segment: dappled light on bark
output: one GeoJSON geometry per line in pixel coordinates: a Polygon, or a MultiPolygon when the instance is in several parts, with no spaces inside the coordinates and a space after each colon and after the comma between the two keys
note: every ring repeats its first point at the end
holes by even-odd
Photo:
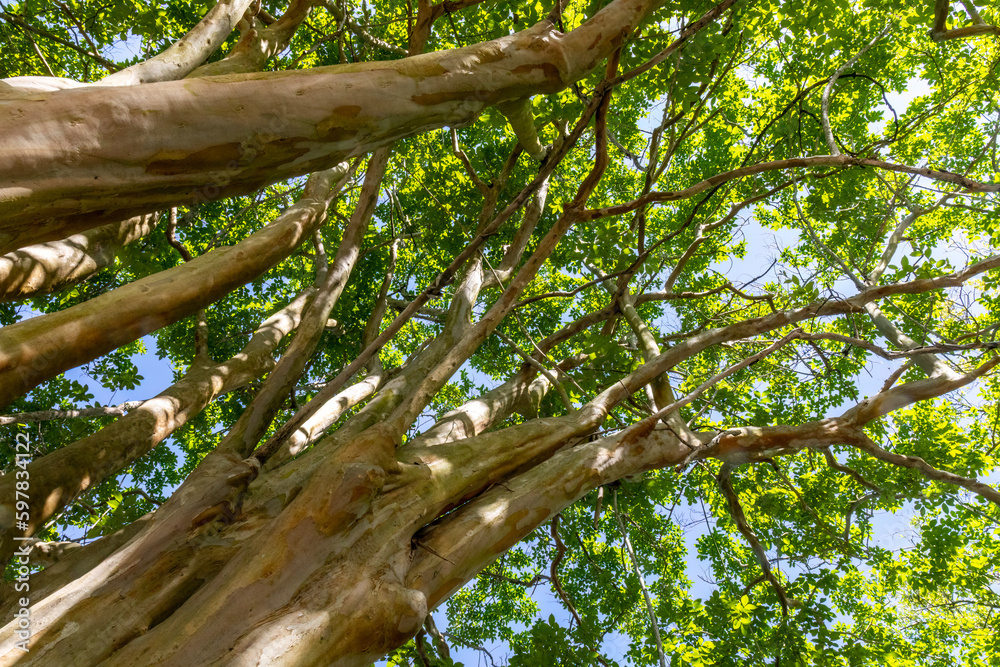
{"type": "Polygon", "coordinates": [[[131,3],[60,2],[33,15],[28,0],[3,7],[0,23],[20,56],[0,55],[0,239],[0,426],[8,442],[0,482],[0,549],[8,576],[0,601],[0,665],[165,665],[443,665],[499,641],[508,664],[678,664],[927,665],[999,655],[998,427],[998,155],[996,8],[945,2],[790,3],[617,1],[538,4],[378,0],[358,7],[336,0],[131,3]],[[129,29],[143,56],[119,63],[111,44],[129,29]],[[143,382],[154,346],[162,368],[153,391],[143,382]],[[910,521],[911,533],[888,535],[887,516],[910,521]],[[539,616],[535,587],[552,593],[539,616]]]}

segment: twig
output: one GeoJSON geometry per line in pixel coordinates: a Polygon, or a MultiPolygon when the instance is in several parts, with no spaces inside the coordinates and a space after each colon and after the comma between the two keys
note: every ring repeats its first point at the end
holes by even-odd
{"type": "Polygon", "coordinates": [[[631,561],[634,572],[638,579],[645,601],[657,649],[660,666],[666,667],[666,663],[663,645],[653,604],[633,549],[624,525],[618,505],[617,488],[612,490],[612,504],[619,528],[622,534],[623,542],[631,561]]]}
{"type": "Polygon", "coordinates": [[[488,196],[490,191],[489,187],[477,174],[464,150],[460,147],[457,132],[455,128],[451,128],[452,151],[460,161],[475,186],[484,196],[488,196]]]}
{"type": "Polygon", "coordinates": [[[450,659],[450,650],[442,632],[438,629],[432,615],[428,614],[424,624],[424,628],[431,637],[434,644],[437,649],[439,654],[444,658],[450,659]]]}
{"type": "Polygon", "coordinates": [[[401,47],[389,43],[371,34],[362,26],[350,18],[344,8],[332,0],[319,0],[317,4],[327,9],[339,22],[343,22],[352,32],[365,42],[375,47],[388,51],[397,55],[407,56],[407,51],[401,47]]]}
{"type": "Polygon", "coordinates": [[[112,406],[103,406],[70,410],[54,410],[20,413],[8,415],[0,415],[0,425],[41,422],[60,419],[66,419],[111,416],[122,416],[128,411],[139,407],[145,401],[131,401],[112,406]]]}
{"type": "Polygon", "coordinates": [[[854,469],[839,463],[827,446],[820,448],[829,466],[834,469],[850,476],[861,485],[870,490],[875,492],[882,493],[881,488],[867,480],[858,472],[854,469]]]}
{"type": "Polygon", "coordinates": [[[416,634],[415,643],[418,655],[424,667],[431,667],[431,662],[426,652],[424,632],[421,631],[416,634]]]}
{"type": "Polygon", "coordinates": [[[551,520],[550,531],[556,545],[556,555],[553,559],[550,565],[550,576],[552,584],[560,598],[569,610],[579,627],[583,625],[582,619],[562,587],[558,574],[558,567],[562,560],[567,550],[558,533],[559,514],[551,520]]]}

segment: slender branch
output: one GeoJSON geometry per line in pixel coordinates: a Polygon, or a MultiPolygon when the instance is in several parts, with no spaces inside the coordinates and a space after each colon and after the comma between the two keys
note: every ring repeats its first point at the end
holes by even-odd
{"type": "Polygon", "coordinates": [[[559,515],[553,517],[550,526],[550,533],[556,545],[556,554],[550,565],[550,580],[560,598],[571,613],[578,625],[583,626],[583,621],[575,607],[562,587],[558,574],[558,568],[567,550],[558,533],[559,515]]]}
{"type": "Polygon", "coordinates": [[[57,0],[56,3],[63,12],[65,14],[69,17],[91,48],[93,53],[99,52],[98,47],[67,4],[57,0]]]}
{"type": "MultiPolygon", "coordinates": [[[[711,387],[727,377],[754,364],[794,340],[803,337],[801,328],[797,328],[765,349],[746,358],[715,375],[684,397],[666,406],[650,416],[631,426],[628,430],[639,433],[649,429],[656,421],[673,412],[689,404],[695,400],[711,387]]],[[[688,458],[689,460],[694,458],[698,448],[692,450],[688,458]]],[[[681,465],[686,465],[687,460],[681,465]]]]}
{"type": "Polygon", "coordinates": [[[823,454],[829,466],[834,469],[850,476],[861,485],[870,490],[876,492],[881,493],[882,491],[879,487],[865,479],[857,470],[839,463],[828,447],[821,447],[820,450],[823,454]]]}
{"type": "Polygon", "coordinates": [[[121,416],[142,405],[143,401],[130,401],[112,406],[102,406],[72,410],[53,410],[30,412],[7,415],[0,415],[0,425],[5,425],[23,423],[34,423],[54,420],[111,416],[121,416]]]}
{"type": "Polygon", "coordinates": [[[680,191],[655,191],[626,203],[585,211],[583,215],[587,221],[627,213],[654,203],[684,200],[733,180],[762,173],[819,166],[836,167],[867,167],[922,176],[936,181],[956,184],[968,192],[987,193],[1000,192],[1000,184],[980,182],[952,172],[898,164],[872,158],[861,158],[840,154],[791,158],[750,165],[715,175],[680,191]]]}
{"type": "Polygon", "coordinates": [[[829,118],[830,95],[836,82],[846,69],[854,65],[859,59],[866,52],[887,34],[891,27],[891,25],[883,29],[877,36],[833,73],[824,89],[821,99],[821,113],[822,123],[827,145],[831,155],[839,155],[840,151],[833,134],[829,118]]]}
{"type": "Polygon", "coordinates": [[[431,637],[434,644],[441,656],[446,659],[450,658],[450,650],[443,634],[437,627],[432,615],[428,614],[424,624],[424,628],[431,637]]]}
{"type": "Polygon", "coordinates": [[[946,193],[927,209],[922,208],[914,210],[899,222],[887,241],[885,249],[877,265],[868,275],[867,281],[869,285],[877,283],[891,261],[906,230],[920,217],[934,211],[956,195],[952,193],[946,193]]]}
{"type": "Polygon", "coordinates": [[[389,43],[371,34],[362,26],[349,17],[344,8],[338,3],[333,0],[318,0],[317,4],[327,9],[334,17],[338,22],[342,22],[349,29],[362,40],[375,47],[397,55],[406,56],[407,50],[403,48],[389,43]]]}
{"type": "Polygon", "coordinates": [[[280,448],[282,441],[286,438],[328,400],[337,394],[349,378],[365,366],[372,355],[377,353],[432,297],[440,295],[442,289],[453,281],[454,277],[467,260],[478,252],[481,247],[501,226],[545,181],[589,124],[589,120],[597,110],[603,99],[601,95],[596,97],[578,122],[569,140],[565,141],[543,164],[534,180],[468,244],[453,260],[394,320],[387,329],[374,340],[300,411],[254,452],[254,457],[259,461],[264,461],[280,448]]]}
{"type": "Polygon", "coordinates": [[[724,463],[717,477],[718,483],[723,495],[727,500],[730,514],[739,531],[752,549],[762,569],[764,576],[775,591],[782,606],[783,616],[787,617],[791,601],[788,597],[783,587],[772,572],[768,556],[756,535],[749,525],[736,492],[731,483],[731,472],[734,466],[728,463],[724,463]]]}
{"type": "Polygon", "coordinates": [[[524,351],[511,339],[499,330],[492,332],[496,335],[510,347],[527,363],[536,369],[552,383],[556,388],[567,412],[571,412],[574,408],[565,388],[552,372],[533,357],[524,351]]]}
{"type": "Polygon", "coordinates": [[[620,75],[612,81],[614,85],[634,78],[659,65],[674,53],[680,51],[687,42],[697,33],[720,16],[724,12],[735,4],[737,0],[724,0],[687,26],[676,40],[644,64],[620,75]]]}
{"type": "Polygon", "coordinates": [[[617,497],[617,487],[612,492],[612,505],[623,540],[624,545],[629,556],[635,574],[639,582],[646,606],[657,649],[658,658],[661,667],[666,667],[666,663],[663,645],[653,603],[625,527],[619,508],[617,497]]]}
{"type": "Polygon", "coordinates": [[[451,127],[452,151],[460,161],[473,183],[484,196],[489,196],[489,187],[477,174],[464,150],[459,145],[457,130],[451,127]]]}
{"type": "Polygon", "coordinates": [[[1000,342],[980,342],[964,344],[940,344],[910,348],[899,351],[889,351],[868,341],[832,332],[812,332],[803,334],[799,337],[805,340],[829,340],[841,342],[867,350],[887,360],[906,358],[927,354],[956,352],[980,349],[987,350],[992,350],[1000,347],[1000,342]]]}
{"type": "Polygon", "coordinates": [[[894,453],[883,449],[862,431],[858,430],[849,443],[879,459],[898,466],[917,470],[929,479],[962,487],[1000,507],[1000,493],[995,489],[972,478],[968,478],[933,467],[922,458],[894,453]]]}

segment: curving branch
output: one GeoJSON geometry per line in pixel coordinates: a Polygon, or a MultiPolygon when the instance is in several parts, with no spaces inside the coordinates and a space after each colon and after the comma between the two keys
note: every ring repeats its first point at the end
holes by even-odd
{"type": "Polygon", "coordinates": [[[885,28],[872,40],[836,70],[831,76],[823,91],[821,98],[821,119],[826,143],[831,155],[837,155],[841,154],[834,137],[829,117],[830,96],[835,84],[844,71],[855,64],[861,57],[889,32],[892,26],[890,25],[885,28]]]}
{"type": "Polygon", "coordinates": [[[934,21],[930,33],[931,38],[936,42],[954,39],[962,39],[987,34],[1000,35],[1000,27],[985,23],[979,14],[971,0],[961,0],[974,25],[959,28],[947,29],[947,21],[951,6],[950,0],[935,0],[934,21]]]}
{"type": "Polygon", "coordinates": [[[877,458],[897,466],[917,470],[928,479],[962,487],[1000,507],[1000,492],[990,486],[972,478],[968,478],[935,468],[919,457],[904,455],[888,451],[882,448],[863,432],[859,430],[849,439],[849,443],[877,458]]]}
{"type": "Polygon", "coordinates": [[[266,184],[321,170],[339,161],[439,127],[460,125],[474,119],[488,106],[515,99],[557,91],[584,76],[619,47],[619,37],[635,28],[655,6],[654,0],[616,0],[580,26],[556,39],[545,22],[531,29],[482,44],[360,67],[354,64],[266,74],[165,82],[155,87],[120,86],[113,91],[87,86],[41,94],[32,98],[30,115],[22,107],[29,102],[22,95],[0,102],[0,251],[58,238],[132,215],[250,192],[266,184]],[[129,197],[121,197],[122,182],[128,182],[129,197]],[[185,132],[165,131],[185,123],[185,132]],[[50,169],[53,163],[62,165],[57,175],[50,169]]]}
{"type": "MultiPolygon", "coordinates": [[[[796,185],[792,191],[792,196],[799,218],[813,242],[823,255],[854,283],[858,290],[862,291],[877,286],[879,272],[875,272],[874,277],[863,278],[850,268],[845,260],[836,253],[820,239],[810,223],[808,217],[801,206],[796,185]]],[[[886,316],[874,302],[868,302],[864,307],[879,333],[900,349],[907,350],[924,347],[911,338],[886,316]]],[[[938,375],[953,378],[958,374],[934,354],[928,351],[914,357],[914,361],[929,377],[938,375]]],[[[903,223],[910,224],[910,218],[916,219],[916,213],[906,218],[890,237],[883,257],[889,262],[898,244],[897,236],[901,236],[902,232],[900,228],[903,223]]]]}
{"type": "Polygon", "coordinates": [[[921,167],[913,167],[871,158],[861,158],[840,154],[792,158],[750,165],[715,175],[679,191],[653,192],[626,203],[584,211],[585,220],[590,220],[629,213],[654,203],[684,200],[728,182],[756,174],[812,167],[870,167],[884,170],[921,176],[935,181],[954,184],[969,192],[984,193],[1000,192],[1000,184],[980,182],[952,172],[921,167]]]}
{"type": "Polygon", "coordinates": [[[329,202],[346,182],[349,174],[347,163],[311,176],[301,198],[267,226],[234,246],[215,249],[186,263],[133,282],[67,309],[21,321],[0,330],[0,407],[57,374],[84,363],[171,323],[182,320],[260,275],[287,257],[323,223],[329,202]],[[169,281],[171,289],[157,292],[158,298],[149,298],[150,284],[162,285],[169,281]]]}
{"type": "Polygon", "coordinates": [[[764,578],[770,583],[776,594],[782,607],[783,616],[787,617],[790,605],[797,604],[795,600],[789,598],[784,588],[773,573],[768,556],[752,528],[750,527],[737,494],[732,485],[731,478],[732,464],[724,463],[718,474],[717,479],[721,491],[728,504],[730,515],[739,531],[750,546],[762,570],[764,578]]]}
{"type": "Polygon", "coordinates": [[[97,86],[130,86],[154,82],[171,81],[183,78],[192,72],[220,47],[255,2],[260,0],[220,0],[195,27],[157,56],[117,72],[93,84],[97,86]]]}

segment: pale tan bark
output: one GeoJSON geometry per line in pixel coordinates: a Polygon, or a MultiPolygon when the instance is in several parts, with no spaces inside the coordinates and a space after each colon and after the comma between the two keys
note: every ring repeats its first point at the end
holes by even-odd
{"type": "MultiPolygon", "coordinates": [[[[216,397],[234,390],[263,375],[274,366],[272,354],[282,339],[299,325],[304,311],[315,294],[315,290],[308,290],[262,323],[246,346],[233,358],[221,363],[195,363],[182,378],[159,395],[144,402],[128,414],[94,434],[32,461],[27,468],[33,491],[29,498],[27,528],[16,531],[18,535],[32,535],[50,518],[60,512],[81,493],[106,479],[151,450],[203,409],[216,397]]],[[[0,556],[7,560],[14,547],[12,540],[15,512],[14,475],[0,476],[0,556]]]]}
{"type": "MultiPolygon", "coordinates": [[[[417,550],[406,578],[407,586],[424,594],[428,607],[435,607],[498,556],[530,532],[593,489],[626,476],[653,469],[675,466],[691,458],[716,458],[735,466],[808,448],[819,448],[856,440],[862,426],[892,410],[965,386],[995,367],[1000,360],[995,359],[956,381],[938,377],[907,384],[865,401],[838,418],[821,420],[794,426],[744,427],[720,433],[696,433],[694,441],[681,441],[670,428],[654,429],[656,422],[652,419],[608,437],[555,452],[546,461],[482,494],[472,502],[447,516],[420,537],[422,549],[417,550]]],[[[931,469],[927,477],[967,487],[997,503],[996,490],[977,482],[931,469]]],[[[899,464],[920,469],[923,462],[912,459],[899,464]]],[[[877,450],[866,443],[862,448],[877,450]]],[[[886,452],[876,454],[886,459],[886,452]]]]}
{"type": "Polygon", "coordinates": [[[302,71],[213,77],[118,88],[81,87],[47,93],[28,94],[0,102],[0,251],[57,238],[135,214],[251,191],[263,185],[329,167],[340,160],[431,129],[471,122],[487,105],[559,90],[581,77],[622,42],[625,36],[654,6],[653,0],[615,0],[582,26],[564,36],[545,22],[523,32],[479,45],[380,63],[352,64],[302,71]]]}
{"type": "MultiPolygon", "coordinates": [[[[606,133],[606,120],[610,96],[606,94],[595,98],[590,107],[596,114],[597,147],[593,167],[577,189],[574,199],[563,206],[563,212],[538,244],[536,249],[506,287],[498,299],[475,324],[466,328],[434,369],[415,386],[410,395],[393,413],[390,417],[401,431],[411,425],[434,395],[495,329],[516,304],[520,295],[555,249],[559,241],[573,225],[581,219],[581,212],[600,180],[608,164],[606,133]]],[[[582,130],[583,126],[579,121],[570,136],[554,153],[550,162],[558,161],[582,130]]],[[[548,174],[544,165],[534,182],[539,189],[545,185],[548,174]]],[[[477,294],[482,285],[481,267],[475,288],[477,294]]],[[[481,233],[492,227],[495,221],[489,225],[480,224],[481,233]]],[[[607,76],[612,76],[614,66],[609,64],[607,76]]],[[[584,116],[583,122],[589,122],[589,116],[584,116]]]]}
{"type": "Polygon", "coordinates": [[[546,179],[540,186],[525,208],[524,217],[521,224],[510,245],[498,265],[487,272],[484,281],[483,289],[500,286],[510,278],[518,264],[539,220],[544,212],[549,183],[546,179]]]}
{"type": "MultiPolygon", "coordinates": [[[[7,651],[1,661],[43,665],[54,656],[72,654],[86,663],[188,665],[227,661],[233,664],[359,665],[376,658],[415,633],[427,612],[523,536],[595,487],[644,470],[682,463],[694,450],[697,458],[714,457],[735,465],[798,450],[843,442],[861,425],[889,411],[961,386],[944,378],[933,378],[890,389],[839,417],[800,425],[734,429],[723,433],[697,433],[695,442],[679,442],[673,431],[655,429],[656,419],[591,443],[579,439],[603,421],[609,401],[601,395],[583,410],[557,419],[540,419],[499,431],[433,447],[406,446],[396,449],[401,433],[371,420],[363,431],[338,436],[252,482],[244,495],[238,488],[246,465],[233,456],[212,455],[155,517],[154,525],[82,576],[39,602],[33,611],[38,631],[29,655],[7,651]],[[111,603],[130,611],[109,626],[93,612],[111,603]],[[470,495],[474,499],[428,527],[424,527],[470,495]]],[[[727,333],[741,336],[777,322],[760,318],[748,326],[730,328],[727,333]]],[[[859,311],[856,297],[834,306],[829,312],[859,311]]],[[[997,364],[995,360],[962,378],[965,385],[997,364]]],[[[656,372],[656,368],[636,371],[626,384],[656,372]]],[[[827,312],[815,305],[803,311],[815,318],[827,312]]],[[[84,559],[86,546],[66,560],[84,559]]],[[[429,356],[442,360],[441,348],[429,356]]]]}
{"type": "Polygon", "coordinates": [[[19,424],[57,420],[107,416],[122,416],[128,411],[140,406],[143,401],[128,401],[121,404],[69,410],[49,410],[20,413],[8,415],[0,415],[0,425],[19,424]]]}
{"type": "Polygon", "coordinates": [[[142,336],[193,314],[232,290],[254,279],[285,258],[322,223],[335,181],[345,175],[346,165],[312,177],[301,199],[265,228],[233,246],[214,250],[182,265],[139,280],[64,310],[23,321],[0,330],[0,407],[54,375],[98,357],[142,336]]]}
{"type": "MultiPolygon", "coordinates": [[[[0,300],[14,300],[40,293],[52,292],[82,280],[110,265],[121,247],[149,233],[156,223],[155,214],[139,216],[86,231],[62,240],[29,246],[0,257],[0,300]]],[[[296,29],[308,14],[314,3],[310,0],[294,0],[281,18],[269,27],[251,27],[227,56],[219,61],[198,67],[191,72],[188,67],[168,67],[157,61],[163,54],[151,60],[158,65],[148,66],[143,63],[120,73],[101,82],[116,85],[138,85],[152,66],[160,80],[175,80],[180,78],[259,71],[269,58],[286,48],[296,29]],[[145,68],[145,75],[137,69],[140,65],[145,68]]],[[[222,34],[227,22],[218,14],[222,10],[237,11],[238,7],[230,3],[219,3],[206,18],[207,26],[200,25],[172,48],[187,51],[191,59],[201,57],[189,48],[177,45],[198,41],[195,33],[205,27],[222,34]]],[[[40,77],[19,77],[6,80],[9,84],[41,91],[84,86],[76,82],[40,77]]],[[[245,17],[239,23],[248,24],[245,17]]]]}
{"type": "Polygon", "coordinates": [[[1000,27],[985,23],[972,2],[962,1],[974,25],[957,28],[948,29],[947,21],[952,3],[948,0],[935,0],[935,19],[930,32],[932,39],[937,42],[954,39],[960,39],[989,34],[1000,35],[1000,27]]]}
{"type": "Polygon", "coordinates": [[[0,301],[14,301],[38,294],[52,292],[76,283],[111,265],[114,261],[117,252],[125,245],[148,234],[156,225],[156,214],[150,214],[131,218],[123,222],[98,227],[62,240],[28,246],[0,257],[0,301]]]}
{"type": "Polygon", "coordinates": [[[181,79],[193,71],[217,49],[232,32],[252,4],[254,0],[219,0],[198,25],[161,53],[147,60],[110,75],[93,85],[100,86],[129,86],[181,79]]]}
{"type": "Polygon", "coordinates": [[[240,22],[241,38],[225,57],[215,62],[202,65],[186,76],[190,78],[257,71],[263,69],[268,60],[283,51],[288,45],[297,28],[306,18],[318,0],[292,0],[284,14],[275,22],[266,27],[256,18],[244,18],[240,22]]]}
{"type": "MultiPolygon", "coordinates": [[[[73,550],[46,578],[33,607],[32,652],[26,655],[11,647],[13,623],[0,630],[0,664],[59,664],[68,656],[80,664],[130,665],[367,665],[415,634],[431,609],[529,532],[596,487],[642,471],[711,457],[735,466],[809,448],[821,448],[853,438],[860,427],[892,410],[963,386],[997,365],[995,360],[955,381],[940,376],[886,390],[839,417],[807,423],[679,435],[651,418],[611,436],[589,441],[613,407],[672,367],[720,343],[763,334],[819,317],[863,311],[866,305],[893,294],[914,294],[962,283],[1000,263],[998,256],[952,275],[869,289],[850,299],[830,300],[702,332],[661,353],[635,309],[638,303],[677,295],[631,295],[543,340],[543,350],[588,325],[622,312],[642,341],[645,364],[578,410],[559,418],[535,419],[514,427],[486,433],[531,391],[529,368],[494,394],[462,407],[425,434],[400,447],[404,433],[437,390],[515,306],[520,291],[534,277],[566,228],[585,217],[586,192],[580,193],[488,313],[474,324],[470,318],[485,277],[482,261],[473,255],[453,293],[442,334],[413,356],[360,412],[302,454],[264,467],[246,445],[214,451],[160,510],[133,533],[73,550]],[[109,623],[106,609],[117,610],[109,623]]],[[[298,427],[312,443],[321,422],[339,408],[326,402],[298,427]]],[[[356,385],[338,395],[362,400],[369,390],[356,385]]]]}
{"type": "Polygon", "coordinates": [[[680,443],[670,431],[628,432],[587,444],[579,440],[603,421],[609,407],[662,372],[666,366],[719,342],[758,334],[805,319],[861,310],[865,301],[896,293],[917,293],[961,282],[1000,262],[997,257],[949,276],[875,288],[850,299],[823,303],[707,332],[658,356],[623,381],[616,398],[605,391],[585,410],[435,447],[406,446],[394,451],[402,434],[378,417],[403,399],[398,395],[444,360],[455,341],[442,338],[417,357],[388,394],[373,401],[342,429],[306,454],[256,479],[244,493],[239,490],[253,468],[231,455],[211,455],[161,511],[154,525],[92,570],[37,605],[38,633],[28,665],[68,652],[94,663],[107,659],[112,664],[196,664],[221,660],[235,653],[249,664],[287,659],[302,664],[361,664],[400,643],[417,629],[423,614],[522,536],[594,487],[649,468],[680,463],[692,453],[738,464],[799,449],[844,442],[844,431],[893,408],[954,389],[957,385],[939,377],[892,389],[839,418],[801,425],[735,429],[724,433],[697,434],[697,443],[680,443]],[[93,610],[114,602],[129,609],[131,614],[112,627],[94,618],[93,610]],[[471,495],[477,498],[428,530],[426,524],[471,495]],[[108,646],[126,646],[113,656],[108,646]],[[184,573],[165,580],[164,572],[184,573]]]}
{"type": "Polygon", "coordinates": [[[316,297],[305,314],[292,343],[273,370],[236,425],[218,447],[224,450],[232,449],[247,455],[254,449],[301,375],[323,333],[331,311],[339,299],[360,254],[361,246],[376,204],[389,155],[388,149],[379,149],[369,160],[364,183],[359,200],[345,229],[336,256],[327,268],[316,297]]]}

